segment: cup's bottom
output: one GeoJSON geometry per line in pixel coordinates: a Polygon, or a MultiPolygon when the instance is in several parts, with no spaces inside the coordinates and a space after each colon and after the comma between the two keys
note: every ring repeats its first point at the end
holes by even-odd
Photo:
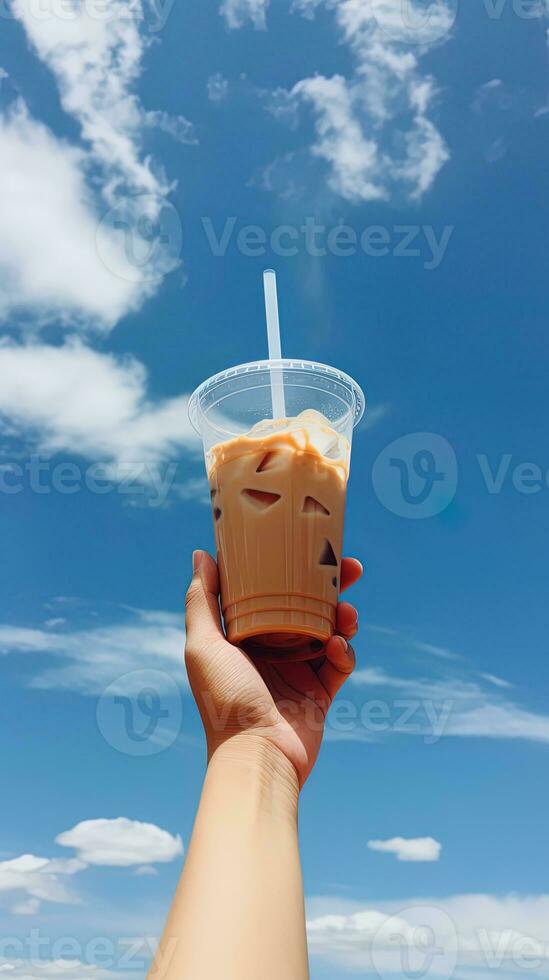
{"type": "Polygon", "coordinates": [[[267,662],[296,661],[303,661],[313,659],[321,655],[327,640],[322,640],[312,635],[304,635],[292,633],[285,634],[281,633],[263,633],[256,636],[245,638],[240,644],[249,656],[256,660],[267,662]]]}
{"type": "Polygon", "coordinates": [[[229,642],[242,646],[251,657],[265,661],[307,660],[317,658],[335,630],[335,606],[311,596],[287,594],[283,597],[264,596],[244,599],[229,605],[224,612],[226,630],[229,642]]]}

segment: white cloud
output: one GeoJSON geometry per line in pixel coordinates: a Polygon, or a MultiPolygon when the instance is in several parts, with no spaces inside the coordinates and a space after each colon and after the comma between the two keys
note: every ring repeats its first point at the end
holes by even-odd
{"type": "Polygon", "coordinates": [[[55,138],[45,127],[31,118],[22,103],[17,102],[6,115],[0,114],[0,206],[2,214],[2,235],[0,240],[0,318],[14,311],[32,312],[43,320],[56,316],[63,321],[79,321],[83,316],[105,328],[112,326],[121,316],[135,308],[150,291],[150,284],[134,284],[131,280],[133,271],[118,238],[105,229],[117,275],[103,263],[95,246],[99,217],[85,182],[86,157],[81,150],[55,138]]]}
{"type": "Polygon", "coordinates": [[[319,75],[296,83],[291,93],[292,98],[304,100],[312,105],[316,117],[317,141],[311,148],[313,154],[326,160],[330,166],[329,186],[337,193],[350,201],[373,200],[386,197],[387,193],[382,181],[382,163],[377,142],[364,137],[362,128],[353,108],[355,91],[342,76],[335,76],[329,79],[319,75]]]}
{"type": "Polygon", "coordinates": [[[57,860],[40,857],[30,854],[25,854],[0,863],[0,896],[17,899],[12,909],[15,914],[26,915],[35,913],[42,901],[71,904],[77,900],[70,894],[61,878],[82,871],[85,866],[80,860],[57,860]]]}
{"type": "Polygon", "coordinates": [[[56,837],[56,843],[65,847],[75,848],[79,859],[89,865],[124,867],[154,863],[163,863],[171,861],[183,853],[183,845],[180,836],[175,836],[153,824],[134,821],[122,817],[115,819],[99,819],[83,821],[70,830],[64,832],[56,837]]]}
{"type": "Polygon", "coordinates": [[[183,115],[171,116],[167,112],[160,110],[156,110],[144,112],[144,121],[145,125],[157,128],[171,136],[179,142],[188,145],[198,145],[198,139],[194,124],[183,115]]]}
{"type": "Polygon", "coordinates": [[[121,678],[121,689],[126,695],[135,693],[131,690],[131,674],[141,669],[158,670],[158,684],[164,674],[167,686],[173,691],[173,679],[181,684],[185,679],[183,658],[184,632],[182,615],[160,612],[133,611],[128,613],[127,621],[89,629],[66,629],[61,633],[4,625],[0,625],[0,654],[49,654],[52,659],[41,667],[34,666],[30,686],[37,688],[71,690],[87,695],[96,695],[121,678]]]}
{"type": "Polygon", "coordinates": [[[325,958],[342,970],[376,976],[400,975],[413,969],[424,970],[428,957],[430,977],[461,976],[484,980],[501,972],[508,976],[547,976],[549,972],[549,895],[525,896],[497,896],[473,894],[443,898],[414,898],[388,902],[361,903],[332,898],[313,899],[309,904],[310,912],[308,923],[309,946],[313,956],[325,958]],[[429,953],[418,941],[419,935],[429,934],[429,953]]]}
{"type": "Polygon", "coordinates": [[[333,192],[354,203],[388,199],[399,192],[418,200],[430,187],[450,155],[445,141],[428,115],[437,92],[434,80],[420,71],[420,59],[431,43],[437,43],[448,37],[455,15],[452,2],[440,0],[430,5],[428,16],[423,5],[413,1],[402,5],[391,0],[296,0],[293,7],[310,18],[322,2],[333,11],[338,32],[353,54],[356,68],[352,77],[315,75],[299,81],[286,96],[286,116],[291,108],[307,107],[312,111],[317,137],[309,148],[312,155],[325,161],[328,166],[328,184],[333,192]]]}
{"type": "Polygon", "coordinates": [[[144,110],[133,90],[150,40],[143,28],[144,15],[141,0],[111,0],[107,6],[66,0],[61,14],[57,0],[44,0],[37,16],[36,5],[26,0],[14,0],[11,9],[23,26],[33,50],[55,76],[63,109],[79,123],[82,144],[77,147],[61,140],[31,117],[20,99],[0,115],[0,202],[3,215],[3,234],[0,249],[1,318],[13,312],[32,314],[38,324],[55,318],[65,324],[90,325],[108,330],[124,315],[135,310],[155,292],[161,277],[179,265],[180,221],[171,208],[176,241],[165,244],[166,194],[172,189],[161,168],[142,152],[142,132],[155,125],[185,143],[197,143],[193,126],[183,115],[173,118],[161,110],[144,110]],[[139,235],[140,219],[157,235],[139,235]]]}
{"type": "Polygon", "coordinates": [[[207,89],[208,99],[213,102],[219,102],[223,101],[227,98],[229,82],[219,71],[207,79],[207,89]]]}
{"type": "MultiPolygon", "coordinates": [[[[8,903],[12,914],[24,916],[35,915],[43,902],[72,905],[79,904],[79,898],[67,888],[64,880],[84,871],[91,865],[127,868],[136,865],[143,871],[143,866],[172,861],[184,852],[181,839],[153,824],[139,822],[120,817],[116,819],[95,819],[81,822],[73,828],[58,835],[55,842],[62,847],[75,848],[78,856],[69,858],[49,858],[26,854],[0,862],[0,902],[4,905],[8,903]]],[[[0,971],[8,972],[5,962],[0,958],[0,971]]]]}
{"type": "Polygon", "coordinates": [[[155,876],[159,873],[156,868],[150,865],[143,865],[137,867],[134,872],[133,872],[135,876],[155,876]]]}
{"type": "Polygon", "coordinates": [[[269,0],[223,0],[221,7],[221,12],[225,19],[228,26],[232,29],[242,27],[249,19],[256,29],[264,29],[266,25],[266,12],[269,4],[269,0]]]}
{"type": "Polygon", "coordinates": [[[394,161],[393,177],[397,182],[401,182],[409,188],[409,195],[412,200],[421,198],[426,191],[430,188],[443,165],[449,160],[449,152],[443,139],[433,123],[419,112],[412,126],[405,135],[406,157],[402,162],[394,161]]]}
{"type": "Polygon", "coordinates": [[[16,915],[35,915],[39,910],[41,906],[40,900],[36,898],[31,898],[14,905],[12,911],[16,915]]]}
{"type": "Polygon", "coordinates": [[[135,466],[144,481],[153,477],[153,470],[182,447],[199,446],[187,416],[187,398],[182,396],[157,402],[150,401],[147,394],[147,375],[144,366],[133,358],[97,353],[73,338],[60,347],[38,344],[19,345],[7,342],[0,345],[0,416],[31,446],[45,453],[68,452],[107,464],[111,478],[119,477],[122,469],[135,466]]]}
{"type": "Polygon", "coordinates": [[[373,851],[394,854],[399,861],[410,862],[429,862],[438,861],[443,846],[432,837],[410,839],[397,837],[387,840],[368,840],[367,847],[373,851]]]}
{"type": "Polygon", "coordinates": [[[63,108],[78,120],[84,140],[90,144],[95,159],[102,163],[109,175],[106,196],[113,202],[116,187],[152,194],[162,193],[167,189],[164,180],[153,172],[150,161],[141,162],[139,150],[139,138],[142,110],[132,88],[139,75],[146,42],[140,27],[143,20],[141,0],[111,0],[101,17],[91,5],[66,0],[63,16],[59,16],[58,4],[53,0],[45,0],[38,18],[33,5],[26,0],[13,0],[13,11],[24,27],[30,41],[40,58],[54,73],[59,87],[63,108]]]}

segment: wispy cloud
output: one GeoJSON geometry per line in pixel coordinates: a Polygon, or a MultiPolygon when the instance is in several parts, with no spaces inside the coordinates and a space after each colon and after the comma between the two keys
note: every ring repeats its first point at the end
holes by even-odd
{"type": "Polygon", "coordinates": [[[182,615],[163,612],[128,610],[124,620],[91,629],[71,628],[60,631],[31,629],[7,625],[0,626],[0,652],[6,655],[41,654],[48,657],[44,663],[34,664],[27,683],[34,688],[73,690],[85,695],[98,695],[122,676],[121,691],[131,695],[131,673],[144,669],[158,671],[158,683],[165,673],[167,688],[173,690],[173,680],[180,684],[186,683],[183,660],[184,634],[182,615]]]}
{"type": "MultiPolygon", "coordinates": [[[[398,676],[390,674],[378,667],[373,666],[354,672],[350,682],[356,686],[393,692],[390,698],[404,699],[419,705],[440,706],[442,715],[440,735],[445,736],[508,739],[520,739],[549,743],[549,716],[530,711],[504,695],[502,682],[495,689],[491,681],[488,687],[481,684],[473,673],[465,670],[438,671],[430,676],[398,676]]],[[[429,717],[418,711],[414,719],[414,734],[428,737],[432,733],[429,724],[429,717]]],[[[365,732],[358,726],[346,737],[364,738],[365,732]]],[[[392,733],[400,733],[399,721],[389,728],[392,733]]],[[[402,733],[411,732],[412,728],[403,724],[402,733]]]]}
{"type": "Polygon", "coordinates": [[[208,78],[207,83],[207,89],[208,99],[212,102],[221,102],[227,99],[229,83],[227,79],[219,72],[218,72],[208,78]]]}
{"type": "Polygon", "coordinates": [[[365,414],[359,424],[361,429],[369,429],[373,428],[385,419],[389,414],[391,410],[391,406],[388,404],[380,404],[375,406],[369,405],[365,414]]]}
{"type": "Polygon", "coordinates": [[[494,78],[478,87],[471,105],[471,109],[476,113],[480,113],[491,103],[501,104],[502,100],[506,103],[505,89],[502,80],[498,78],[494,78]]]}
{"type": "MultiPolygon", "coordinates": [[[[454,17],[452,5],[439,0],[431,5],[427,17],[422,5],[415,2],[406,5],[406,10],[389,0],[373,4],[351,0],[297,0],[292,8],[311,18],[321,4],[333,11],[337,35],[350,49],[355,65],[353,76],[316,74],[298,81],[290,91],[278,90],[271,105],[277,115],[294,120],[297,113],[309,109],[314,122],[316,137],[309,148],[310,156],[324,162],[327,168],[327,184],[335,194],[353,203],[389,199],[398,194],[417,200],[430,188],[439,172],[450,156],[446,143],[430,116],[438,94],[434,79],[420,70],[421,57],[430,46],[449,37],[454,17]]],[[[270,186],[278,185],[274,175],[276,165],[270,164],[267,170],[270,186]]],[[[285,172],[290,171],[287,154],[280,164],[285,172]]]]}
{"type": "Polygon", "coordinates": [[[495,675],[488,673],[484,673],[480,675],[482,679],[495,686],[501,688],[505,689],[509,689],[513,686],[511,683],[495,675]]]}
{"type": "MultiPolygon", "coordinates": [[[[475,146],[480,145],[485,159],[490,163],[495,163],[505,156],[510,146],[522,137],[524,126],[547,111],[547,107],[539,106],[539,97],[531,90],[511,86],[501,78],[494,77],[485,82],[477,88],[471,102],[472,118],[475,146]]],[[[549,6],[541,3],[532,5],[531,17],[549,16],[549,6]]]]}
{"type": "MultiPolygon", "coordinates": [[[[358,670],[352,675],[350,691],[373,698],[371,719],[363,704],[364,712],[356,710],[354,722],[341,723],[337,714],[328,716],[328,740],[369,740],[398,735],[420,737],[431,743],[445,737],[516,739],[549,743],[549,716],[531,710],[507,694],[511,685],[502,678],[484,676],[469,668],[465,660],[449,660],[450,651],[427,644],[429,660],[422,655],[424,644],[408,645],[400,633],[389,628],[375,627],[378,637],[393,646],[397,636],[402,671],[395,674],[376,664],[358,670]],[[386,717],[380,718],[373,709],[382,702],[387,708],[386,717]]],[[[0,625],[0,653],[7,655],[36,654],[25,682],[33,688],[71,690],[93,697],[119,681],[122,693],[131,694],[131,675],[137,670],[136,683],[141,687],[140,669],[153,669],[158,672],[157,682],[161,688],[163,675],[167,692],[173,692],[173,682],[186,685],[183,657],[184,639],[183,616],[175,613],[126,609],[119,611],[115,620],[90,628],[67,624],[60,628],[32,629],[24,626],[0,625]]],[[[26,673],[26,662],[23,658],[18,664],[24,678],[26,673]]]]}
{"type": "Polygon", "coordinates": [[[242,27],[248,20],[252,23],[256,29],[264,29],[266,25],[266,11],[269,4],[269,0],[223,0],[220,10],[228,25],[231,29],[242,27]]]}
{"type": "Polygon", "coordinates": [[[460,659],[460,655],[454,651],[446,647],[420,640],[400,630],[390,627],[369,623],[364,627],[369,631],[384,637],[396,647],[402,649],[410,649],[446,660],[453,660],[460,659]]]}

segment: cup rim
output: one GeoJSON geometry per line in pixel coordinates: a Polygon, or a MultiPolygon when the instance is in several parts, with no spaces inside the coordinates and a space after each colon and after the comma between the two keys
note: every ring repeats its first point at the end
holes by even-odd
{"type": "Polygon", "coordinates": [[[366,400],[363,390],[351,376],[341,370],[320,362],[293,358],[283,358],[277,359],[256,361],[234,366],[217,373],[204,381],[197,387],[190,397],[188,407],[188,413],[189,419],[195,431],[201,436],[202,430],[200,421],[205,415],[201,407],[201,399],[205,391],[213,389],[231,378],[275,368],[307,372],[316,375],[322,374],[327,375],[351,391],[354,397],[355,404],[353,418],[353,429],[357,426],[365,412],[366,400]]]}

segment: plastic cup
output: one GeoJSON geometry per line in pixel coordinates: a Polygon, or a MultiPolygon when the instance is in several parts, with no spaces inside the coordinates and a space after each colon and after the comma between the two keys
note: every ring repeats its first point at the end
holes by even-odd
{"type": "Polygon", "coordinates": [[[339,591],[344,514],[353,429],[364,413],[364,393],[352,378],[337,369],[311,361],[285,359],[250,363],[225,370],[204,382],[191,397],[189,411],[191,422],[202,438],[211,493],[224,622],[229,641],[243,646],[252,655],[272,660],[313,658],[333,633],[339,591]],[[271,371],[283,382],[286,411],[285,420],[273,420],[271,371]]]}

